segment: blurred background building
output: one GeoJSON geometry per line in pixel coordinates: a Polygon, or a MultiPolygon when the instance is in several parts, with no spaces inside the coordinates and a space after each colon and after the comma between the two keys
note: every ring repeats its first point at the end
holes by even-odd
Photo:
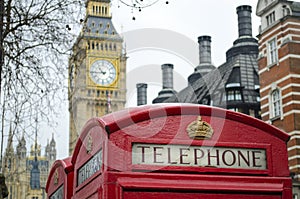
{"type": "Polygon", "coordinates": [[[195,67],[195,72],[188,77],[188,86],[181,91],[177,92],[173,90],[173,78],[172,73],[173,65],[169,64],[162,65],[163,77],[163,89],[159,92],[158,97],[153,100],[153,103],[169,103],[173,102],[186,103],[194,103],[215,106],[243,113],[259,118],[260,118],[260,106],[259,81],[257,60],[258,54],[258,42],[252,35],[252,29],[251,16],[252,10],[251,6],[244,5],[237,8],[239,37],[233,42],[233,46],[226,52],[226,62],[217,68],[212,64],[211,57],[211,37],[206,35],[198,37],[199,49],[199,65],[195,67]]]}
{"type": "Polygon", "coordinates": [[[37,139],[31,147],[30,151],[27,150],[26,141],[24,135],[19,141],[15,149],[13,146],[12,143],[12,132],[10,129],[7,145],[3,159],[3,173],[4,173],[9,194],[7,198],[10,199],[41,199],[46,198],[45,188],[48,175],[52,164],[56,159],[57,152],[56,149],[56,143],[53,136],[50,142],[49,141],[45,148],[44,155],[42,155],[41,146],[37,143],[37,139]]]}

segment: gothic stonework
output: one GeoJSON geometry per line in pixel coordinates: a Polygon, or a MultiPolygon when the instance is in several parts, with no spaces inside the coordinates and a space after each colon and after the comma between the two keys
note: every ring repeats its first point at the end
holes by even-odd
{"type": "Polygon", "coordinates": [[[70,119],[69,142],[69,154],[72,154],[77,139],[83,126],[87,120],[93,117],[99,117],[111,112],[119,110],[124,108],[126,100],[126,56],[123,47],[123,40],[114,27],[111,19],[110,8],[110,1],[106,0],[89,0],[86,4],[86,16],[84,20],[83,28],[74,45],[72,55],[69,60],[69,107],[70,119]]]}
{"type": "Polygon", "coordinates": [[[23,135],[19,141],[15,150],[13,146],[12,134],[10,130],[10,135],[7,142],[8,143],[4,154],[3,161],[3,173],[6,179],[6,183],[8,190],[9,194],[8,198],[19,199],[23,199],[42,198],[46,196],[45,187],[51,165],[52,165],[56,158],[56,152],[55,141],[53,136],[51,142],[47,144],[45,151],[45,155],[41,155],[41,145],[36,144],[32,145],[31,150],[27,152],[26,145],[26,141],[23,135]]]}

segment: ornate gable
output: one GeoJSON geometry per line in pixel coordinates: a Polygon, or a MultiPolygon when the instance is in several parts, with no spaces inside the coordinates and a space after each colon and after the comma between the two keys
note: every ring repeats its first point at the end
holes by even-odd
{"type": "Polygon", "coordinates": [[[256,10],[256,14],[257,16],[261,16],[262,14],[268,10],[273,7],[273,5],[277,4],[279,2],[284,2],[288,0],[259,0],[257,4],[256,10]]]}

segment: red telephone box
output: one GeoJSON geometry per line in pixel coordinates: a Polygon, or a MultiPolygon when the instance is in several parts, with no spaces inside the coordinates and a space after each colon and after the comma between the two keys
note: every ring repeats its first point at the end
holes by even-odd
{"type": "Polygon", "coordinates": [[[47,198],[50,199],[71,199],[73,194],[73,183],[74,173],[73,166],[71,163],[71,157],[61,160],[56,160],[53,164],[52,166],[47,180],[46,187],[47,198]]]}
{"type": "Polygon", "coordinates": [[[215,199],[219,198],[240,199],[283,199],[292,198],[291,188],[292,184],[289,175],[286,143],[289,138],[287,134],[264,122],[243,114],[212,107],[187,104],[160,104],[127,109],[103,117],[89,120],[85,126],[77,142],[72,158],[72,163],[74,167],[74,190],[73,199],[92,198],[148,199],[161,198],[170,198],[174,199],[189,198],[210,198],[215,199]]]}

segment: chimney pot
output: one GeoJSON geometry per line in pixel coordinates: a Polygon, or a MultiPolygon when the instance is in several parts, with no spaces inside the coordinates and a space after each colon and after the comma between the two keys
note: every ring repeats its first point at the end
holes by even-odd
{"type": "Polygon", "coordinates": [[[137,85],[136,83],[137,93],[137,104],[138,106],[147,104],[147,84],[143,83],[138,83],[137,85]]]}
{"type": "Polygon", "coordinates": [[[244,36],[251,36],[252,38],[252,29],[251,14],[252,10],[251,6],[247,5],[243,5],[238,7],[237,7],[238,21],[239,33],[239,37],[244,36]]]}
{"type": "Polygon", "coordinates": [[[162,75],[163,89],[170,88],[168,89],[173,89],[173,64],[163,64],[161,67],[162,71],[162,75]]]}
{"type": "Polygon", "coordinates": [[[206,35],[198,37],[199,49],[199,63],[201,64],[205,63],[207,64],[211,64],[211,37],[206,35]]]}

